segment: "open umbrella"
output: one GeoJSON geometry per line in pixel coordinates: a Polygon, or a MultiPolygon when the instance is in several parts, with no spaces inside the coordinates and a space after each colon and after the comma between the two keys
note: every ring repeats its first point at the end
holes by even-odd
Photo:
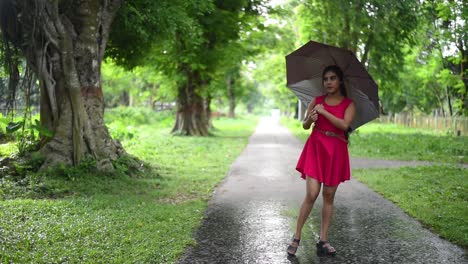
{"type": "Polygon", "coordinates": [[[313,98],[327,93],[322,84],[322,72],[324,68],[330,65],[337,65],[342,69],[344,76],[344,80],[347,91],[348,97],[352,99],[356,106],[356,115],[350,126],[353,130],[379,116],[378,89],[377,85],[365,68],[351,51],[345,49],[310,41],[308,43],[286,56],[287,85],[299,98],[301,102],[307,106],[313,98]]]}

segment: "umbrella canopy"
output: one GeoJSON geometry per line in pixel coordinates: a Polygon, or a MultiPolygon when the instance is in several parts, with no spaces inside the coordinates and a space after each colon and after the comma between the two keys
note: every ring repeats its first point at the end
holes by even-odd
{"type": "Polygon", "coordinates": [[[322,83],[322,72],[324,68],[330,65],[337,65],[342,69],[348,97],[353,100],[356,106],[356,115],[350,126],[353,130],[379,116],[379,109],[378,86],[372,78],[365,68],[351,51],[345,49],[327,45],[313,41],[309,41],[308,43],[286,56],[287,86],[299,97],[300,101],[307,106],[313,98],[325,94],[326,91],[322,83]]]}

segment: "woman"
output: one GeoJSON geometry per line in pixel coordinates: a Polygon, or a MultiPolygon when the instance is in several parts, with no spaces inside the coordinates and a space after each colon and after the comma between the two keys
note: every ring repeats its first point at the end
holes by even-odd
{"type": "Polygon", "coordinates": [[[308,129],[315,123],[312,132],[307,141],[297,164],[296,169],[306,181],[306,195],[299,212],[296,231],[287,250],[288,254],[295,255],[300,241],[302,228],[312,209],[321,189],[323,200],[320,237],[316,244],[318,256],[336,256],[336,251],[327,241],[327,233],[332,218],[334,197],[339,184],[350,179],[350,170],[347,144],[348,132],[356,111],[354,103],[347,97],[344,83],[342,70],[337,65],[332,65],[325,68],[322,74],[323,85],[326,90],[326,94],[315,98],[308,107],[303,124],[303,129],[308,129]]]}

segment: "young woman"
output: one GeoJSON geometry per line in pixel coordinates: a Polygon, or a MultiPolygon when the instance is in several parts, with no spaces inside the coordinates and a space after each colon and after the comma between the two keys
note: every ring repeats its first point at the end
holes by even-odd
{"type": "Polygon", "coordinates": [[[302,228],[312,209],[321,189],[323,200],[320,237],[316,244],[318,256],[334,256],[337,252],[327,241],[327,234],[332,218],[334,197],[339,184],[350,179],[350,171],[347,141],[348,137],[347,133],[356,111],[354,103],[347,97],[344,83],[342,70],[337,65],[332,65],[325,68],[322,74],[323,84],[327,94],[315,98],[308,107],[303,124],[303,129],[308,129],[315,123],[311,134],[306,142],[296,167],[297,171],[301,172],[301,177],[306,180],[306,195],[299,212],[296,231],[287,250],[288,254],[295,255],[300,241],[302,228]]]}

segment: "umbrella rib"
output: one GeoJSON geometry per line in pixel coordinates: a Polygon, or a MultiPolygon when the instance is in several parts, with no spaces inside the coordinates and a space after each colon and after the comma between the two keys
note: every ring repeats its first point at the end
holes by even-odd
{"type": "Polygon", "coordinates": [[[330,56],[332,59],[335,65],[339,65],[338,64],[331,52],[331,49],[329,45],[327,48],[328,52],[330,55],[330,56]]]}
{"type": "Polygon", "coordinates": [[[348,60],[348,62],[346,66],[343,70],[343,72],[346,72],[347,70],[351,65],[353,56],[352,51],[351,53],[350,51],[351,55],[348,60]]]}

